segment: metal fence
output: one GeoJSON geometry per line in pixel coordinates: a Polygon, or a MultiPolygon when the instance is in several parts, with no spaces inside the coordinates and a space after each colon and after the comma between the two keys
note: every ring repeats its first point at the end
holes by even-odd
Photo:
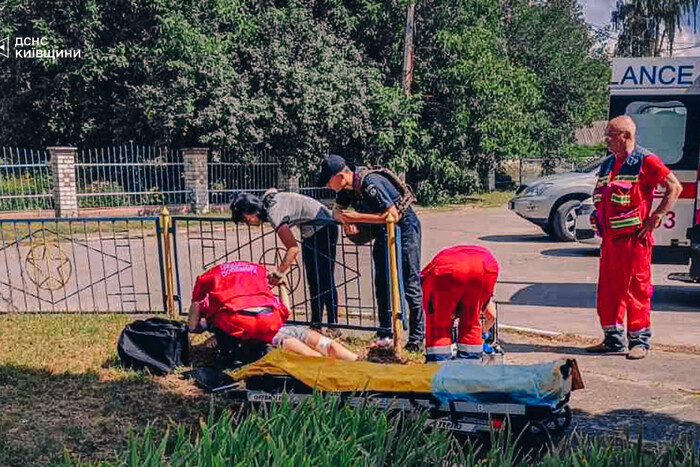
{"type": "Polygon", "coordinates": [[[0,220],[0,312],[75,312],[156,313],[165,311],[164,276],[159,217],[125,218],[100,218],[0,220]]]}
{"type": "MultiPolygon", "coordinates": [[[[22,312],[103,313],[186,313],[194,283],[201,273],[222,262],[243,261],[264,264],[270,269],[279,264],[286,251],[271,226],[252,227],[233,223],[227,218],[174,216],[170,217],[114,217],[61,219],[57,218],[0,220],[0,313],[22,312]],[[174,294],[173,308],[169,306],[169,290],[174,294]],[[161,227],[169,226],[167,233],[161,227]]],[[[369,241],[361,245],[351,242],[333,222],[312,227],[319,230],[326,229],[326,237],[315,235],[315,240],[327,238],[327,245],[310,245],[311,240],[299,240],[301,250],[296,262],[287,273],[285,280],[290,290],[290,322],[307,324],[315,322],[342,328],[375,330],[379,325],[378,309],[384,310],[389,321],[392,307],[386,228],[382,226],[366,226],[369,241]],[[316,305],[324,312],[314,320],[311,312],[316,305]],[[331,232],[340,231],[337,242],[331,232]],[[329,310],[337,315],[334,320],[328,316],[329,310]]]]}
{"type": "Polygon", "coordinates": [[[317,170],[309,170],[301,175],[298,180],[298,192],[307,196],[320,200],[334,200],[336,196],[335,192],[329,188],[318,187],[317,182],[319,174],[317,170]]]}
{"type": "Polygon", "coordinates": [[[253,150],[248,154],[228,149],[218,149],[210,151],[208,163],[208,176],[209,202],[216,205],[229,203],[236,192],[247,192],[262,195],[268,188],[279,186],[279,176],[281,165],[278,159],[265,150],[253,150]]]}
{"type": "Polygon", "coordinates": [[[78,152],[76,168],[78,207],[86,208],[161,205],[178,205],[187,203],[187,193],[184,180],[184,164],[181,151],[163,147],[146,146],[129,143],[112,147],[83,149],[78,152]]]}
{"type": "MultiPolygon", "coordinates": [[[[264,264],[271,269],[281,261],[286,249],[280,244],[274,230],[269,226],[252,227],[236,224],[225,218],[173,216],[171,234],[175,262],[177,299],[180,313],[185,313],[190,302],[190,294],[197,277],[207,269],[226,261],[246,261],[264,264]]],[[[364,245],[358,245],[350,241],[341,233],[338,239],[334,261],[334,280],[337,293],[337,327],[356,329],[376,329],[378,325],[376,283],[373,255],[375,239],[364,245]]],[[[286,275],[286,281],[289,286],[292,314],[290,321],[300,323],[311,323],[311,302],[318,297],[311,294],[306,272],[307,258],[300,252],[297,264],[293,265],[286,275]]],[[[384,238],[386,234],[383,225],[371,234],[373,238],[384,238]]],[[[380,245],[382,259],[388,256],[385,241],[380,245]]],[[[391,303],[389,287],[382,287],[382,293],[386,294],[387,303],[391,303]]],[[[388,284],[388,268],[386,268],[385,284],[388,284]]],[[[324,312],[323,322],[327,324],[327,316],[324,312]]]]}
{"type": "Polygon", "coordinates": [[[53,209],[53,195],[52,174],[48,165],[49,155],[46,150],[38,150],[3,147],[0,153],[0,211],[13,211],[32,210],[53,209]]]}

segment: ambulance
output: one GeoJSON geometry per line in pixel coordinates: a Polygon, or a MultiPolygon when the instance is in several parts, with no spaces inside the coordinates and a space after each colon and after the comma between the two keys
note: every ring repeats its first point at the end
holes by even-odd
{"type": "MultiPolygon", "coordinates": [[[[613,60],[613,71],[610,86],[609,119],[625,114],[632,118],[637,126],[637,144],[644,150],[658,155],[673,172],[682,184],[683,190],[673,210],[666,215],[661,226],[656,232],[652,260],[653,264],[668,264],[690,267],[684,271],[671,274],[669,279],[700,284],[700,57],[680,57],[676,58],[618,58],[613,60]]],[[[589,200],[579,208],[576,229],[578,239],[590,239],[593,235],[582,224],[593,209],[589,200]]],[[[655,194],[654,208],[660,203],[664,190],[660,186],[655,194]]]]}

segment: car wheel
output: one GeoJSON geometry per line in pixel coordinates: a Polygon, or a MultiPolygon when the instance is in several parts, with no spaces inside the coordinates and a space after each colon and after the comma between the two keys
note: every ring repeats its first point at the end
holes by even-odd
{"type": "Polygon", "coordinates": [[[561,204],[557,209],[553,221],[553,227],[555,235],[560,241],[572,242],[575,241],[576,208],[582,203],[578,200],[572,200],[561,204]]]}
{"type": "Polygon", "coordinates": [[[541,230],[547,235],[551,237],[554,237],[554,233],[550,225],[545,225],[547,226],[540,226],[541,230]]]}

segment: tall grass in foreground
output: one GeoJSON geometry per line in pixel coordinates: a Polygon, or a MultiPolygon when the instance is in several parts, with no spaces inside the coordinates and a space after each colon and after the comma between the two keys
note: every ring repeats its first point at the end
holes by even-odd
{"type": "MultiPolygon", "coordinates": [[[[97,464],[103,466],[153,467],[164,465],[187,466],[417,466],[466,466],[505,467],[525,465],[581,467],[634,466],[673,466],[700,467],[697,441],[681,440],[669,445],[646,447],[639,438],[635,441],[606,440],[574,435],[565,439],[542,456],[535,456],[503,433],[492,433],[490,448],[476,447],[468,441],[457,442],[449,433],[439,430],[425,430],[425,415],[417,413],[388,418],[386,412],[369,405],[357,408],[342,407],[337,398],[317,395],[297,406],[286,402],[235,414],[223,412],[216,421],[211,414],[196,435],[182,427],[158,437],[150,426],[138,441],[131,433],[125,450],[118,455],[115,462],[97,464]]],[[[73,459],[65,458],[65,465],[87,465],[73,459]]]]}

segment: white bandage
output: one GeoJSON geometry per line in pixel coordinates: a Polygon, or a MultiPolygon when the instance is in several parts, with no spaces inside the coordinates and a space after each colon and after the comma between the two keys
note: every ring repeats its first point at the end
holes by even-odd
{"type": "Polygon", "coordinates": [[[333,342],[332,340],[324,336],[319,339],[317,346],[318,351],[324,356],[328,356],[330,349],[331,346],[333,342]]]}

